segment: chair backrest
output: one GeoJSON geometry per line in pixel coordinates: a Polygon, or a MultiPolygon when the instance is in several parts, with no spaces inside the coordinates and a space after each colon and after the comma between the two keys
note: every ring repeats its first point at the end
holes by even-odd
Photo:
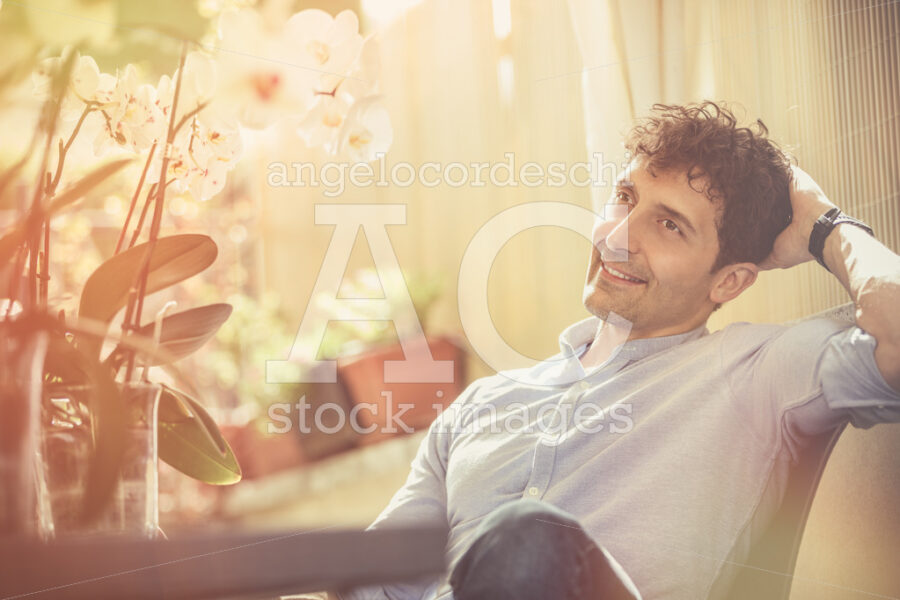
{"type": "Polygon", "coordinates": [[[789,600],[794,571],[803,533],[818,485],[828,459],[844,428],[842,427],[811,439],[810,443],[801,451],[798,461],[792,468],[782,503],[761,538],[755,542],[748,557],[741,565],[727,595],[727,600],[789,600]]]}
{"type": "MultiPolygon", "coordinates": [[[[810,439],[808,444],[801,450],[796,463],[792,467],[782,502],[770,523],[760,538],[754,542],[749,555],[735,571],[736,575],[727,592],[720,600],[788,600],[801,541],[812,503],[828,459],[846,425],[837,428],[810,439]]],[[[802,319],[828,317],[854,323],[855,306],[850,303],[802,319]]]]}

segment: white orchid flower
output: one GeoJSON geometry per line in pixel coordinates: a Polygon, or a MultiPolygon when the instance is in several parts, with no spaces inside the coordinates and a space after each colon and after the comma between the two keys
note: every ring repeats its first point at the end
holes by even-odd
{"type": "Polygon", "coordinates": [[[214,131],[199,123],[195,139],[195,144],[192,150],[193,158],[199,161],[202,166],[196,173],[189,185],[192,194],[197,200],[205,201],[217,194],[223,189],[226,182],[227,174],[236,164],[241,154],[243,147],[239,132],[235,130],[230,132],[214,131]]]}
{"type": "Polygon", "coordinates": [[[389,149],[393,139],[393,132],[389,114],[386,108],[382,105],[380,96],[375,95],[365,97],[355,102],[348,113],[339,135],[339,140],[338,152],[354,162],[368,162],[374,160],[377,154],[385,152],[389,149]]]}
{"type": "Polygon", "coordinates": [[[319,9],[307,9],[293,15],[286,23],[284,33],[286,42],[294,48],[293,56],[300,66],[306,70],[306,74],[311,80],[314,91],[329,93],[333,92],[337,86],[351,71],[363,45],[363,41],[359,33],[359,24],[357,16],[351,10],[344,10],[335,17],[319,9]]]}
{"type": "Polygon", "coordinates": [[[77,119],[83,111],[87,102],[91,101],[98,102],[106,99],[101,84],[105,87],[114,86],[115,78],[109,75],[103,76],[95,60],[89,56],[82,56],[77,51],[67,48],[60,57],[49,58],[40,62],[36,69],[32,74],[33,94],[36,99],[44,101],[48,100],[52,92],[53,80],[57,76],[66,56],[70,52],[76,53],[69,83],[60,108],[60,119],[64,122],[77,119]]]}
{"type": "Polygon", "coordinates": [[[340,133],[350,108],[353,102],[353,98],[343,94],[337,93],[335,94],[318,94],[311,107],[298,125],[297,132],[309,147],[320,147],[332,154],[336,153],[340,137],[340,133]]]}
{"type": "Polygon", "coordinates": [[[285,40],[285,31],[269,31],[257,11],[247,9],[237,12],[230,11],[222,14],[219,19],[220,51],[215,55],[221,78],[216,102],[223,113],[235,115],[242,125],[256,129],[264,128],[285,117],[303,113],[312,101],[312,80],[308,72],[296,66],[295,46],[285,40]]]}
{"type": "Polygon", "coordinates": [[[159,105],[156,88],[148,84],[139,84],[136,67],[129,64],[119,74],[111,91],[102,90],[100,94],[109,100],[102,109],[103,127],[94,140],[94,154],[100,156],[116,145],[138,152],[145,150],[155,141],[165,138],[167,124],[165,116],[159,105]]]}
{"type": "Polygon", "coordinates": [[[349,93],[358,98],[367,95],[378,93],[378,82],[380,78],[380,56],[377,38],[372,34],[364,40],[358,56],[348,76],[341,85],[345,88],[345,93],[349,93]],[[353,90],[347,89],[351,86],[353,90]]]}
{"type": "Polygon", "coordinates": [[[338,154],[341,135],[351,107],[360,99],[374,94],[377,90],[377,78],[379,70],[379,63],[377,43],[372,36],[364,41],[357,59],[352,66],[347,77],[339,82],[331,93],[317,93],[310,109],[304,118],[299,122],[297,132],[309,147],[321,147],[332,154],[338,154]]]}
{"type": "MultiPolygon", "coordinates": [[[[178,102],[175,124],[179,123],[185,115],[193,113],[210,126],[233,128],[235,124],[234,119],[225,117],[220,111],[215,110],[215,99],[218,94],[217,77],[217,68],[214,60],[204,52],[196,51],[187,54],[185,62],[178,102]]],[[[162,76],[156,88],[157,102],[168,122],[179,70],[171,77],[167,75],[162,76]]]]}
{"type": "MultiPolygon", "coordinates": [[[[178,132],[173,143],[169,148],[169,159],[166,172],[166,181],[170,182],[177,192],[189,191],[196,200],[205,201],[213,197],[223,189],[227,179],[227,173],[232,170],[240,157],[243,149],[240,133],[237,129],[229,130],[216,130],[209,127],[199,119],[193,119],[190,124],[178,132]]],[[[147,182],[158,183],[162,157],[162,152],[153,161],[147,175],[147,182]]]]}

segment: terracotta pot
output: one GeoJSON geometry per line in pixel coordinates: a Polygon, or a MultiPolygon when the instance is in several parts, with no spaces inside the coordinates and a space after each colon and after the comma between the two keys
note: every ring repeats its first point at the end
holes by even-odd
{"type": "Polygon", "coordinates": [[[293,387],[288,397],[295,399],[289,414],[293,425],[297,430],[299,442],[305,457],[314,461],[357,446],[359,435],[351,426],[348,416],[351,412],[353,404],[343,383],[339,381],[332,383],[313,383],[299,384],[293,387]]]}
{"type": "Polygon", "coordinates": [[[359,434],[359,443],[364,445],[427,428],[443,409],[455,399],[465,386],[465,350],[459,342],[449,337],[427,338],[432,357],[438,361],[454,361],[454,381],[447,383],[384,383],[384,361],[404,361],[404,353],[399,343],[338,361],[338,377],[347,390],[351,400],[355,406],[348,419],[359,434]]]}
{"type": "Polygon", "coordinates": [[[353,406],[342,383],[309,383],[293,385],[284,393],[285,402],[269,406],[267,415],[258,422],[243,426],[227,426],[222,428],[223,434],[231,446],[241,466],[244,479],[251,479],[261,477],[286,469],[297,467],[355,447],[359,436],[353,431],[347,418],[353,406]]]}

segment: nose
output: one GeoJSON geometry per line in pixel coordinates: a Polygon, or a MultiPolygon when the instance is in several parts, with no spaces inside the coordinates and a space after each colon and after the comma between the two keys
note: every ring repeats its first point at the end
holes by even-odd
{"type": "Polygon", "coordinates": [[[603,241],[608,251],[602,256],[605,261],[614,262],[627,262],[629,254],[634,252],[634,242],[633,211],[629,211],[623,205],[607,205],[604,215],[604,220],[598,222],[595,228],[595,243],[603,241]]]}

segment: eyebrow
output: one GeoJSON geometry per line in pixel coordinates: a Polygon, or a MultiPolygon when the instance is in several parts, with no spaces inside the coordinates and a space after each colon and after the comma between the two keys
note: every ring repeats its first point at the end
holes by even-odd
{"type": "MultiPolygon", "coordinates": [[[[697,231],[687,216],[669,205],[663,203],[659,203],[660,209],[668,215],[680,221],[693,235],[697,235],[697,231]]],[[[640,200],[639,194],[635,185],[634,182],[628,179],[621,179],[616,182],[616,188],[626,188],[632,191],[637,199],[640,200]]]]}

